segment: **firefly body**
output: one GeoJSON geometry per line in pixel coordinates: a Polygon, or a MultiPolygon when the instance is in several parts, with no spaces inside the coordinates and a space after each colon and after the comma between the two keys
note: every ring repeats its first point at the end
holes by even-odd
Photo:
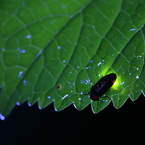
{"type": "Polygon", "coordinates": [[[103,77],[94,85],[89,93],[90,97],[93,101],[95,101],[99,100],[99,96],[100,97],[106,93],[112,86],[115,82],[117,77],[115,73],[110,73],[112,74],[109,74],[103,77]]]}

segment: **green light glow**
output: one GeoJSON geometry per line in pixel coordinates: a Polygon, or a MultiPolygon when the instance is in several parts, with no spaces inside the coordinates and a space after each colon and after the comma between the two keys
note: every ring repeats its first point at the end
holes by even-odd
{"type": "Polygon", "coordinates": [[[117,77],[116,80],[112,87],[114,89],[118,89],[120,85],[120,78],[116,73],[117,77]]]}

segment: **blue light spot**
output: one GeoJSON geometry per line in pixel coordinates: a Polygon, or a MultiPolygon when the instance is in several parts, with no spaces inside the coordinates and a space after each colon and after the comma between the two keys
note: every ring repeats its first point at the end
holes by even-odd
{"type": "Polygon", "coordinates": [[[5,49],[3,48],[0,50],[5,51],[5,49]]]}
{"type": "Polygon", "coordinates": [[[33,106],[28,102],[29,103],[27,103],[29,107],[33,106]]]}
{"type": "Polygon", "coordinates": [[[79,83],[84,84],[90,84],[90,80],[88,79],[84,79],[79,83]]]}
{"type": "Polygon", "coordinates": [[[63,100],[69,95],[67,93],[66,95],[62,97],[62,101],[63,100]]]}
{"type": "Polygon", "coordinates": [[[0,120],[5,120],[5,118],[1,113],[0,116],[0,120]]]}
{"type": "Polygon", "coordinates": [[[25,53],[25,50],[19,50],[20,53],[25,53]]]}
{"type": "Polygon", "coordinates": [[[84,69],[89,69],[91,67],[89,66],[84,69]]]}
{"type": "Polygon", "coordinates": [[[18,77],[21,78],[22,78],[23,71],[21,71],[18,73],[18,77]]]}
{"type": "Polygon", "coordinates": [[[141,58],[143,56],[139,55],[141,56],[136,56],[139,57],[141,58]]]}
{"type": "Polygon", "coordinates": [[[36,54],[35,58],[39,57],[42,53],[42,50],[41,50],[36,54]]]}
{"type": "Polygon", "coordinates": [[[100,62],[96,65],[99,66],[103,63],[101,62],[100,62]]]}
{"type": "Polygon", "coordinates": [[[64,63],[66,63],[66,60],[61,61],[64,63]]]}
{"type": "Polygon", "coordinates": [[[125,84],[125,82],[122,82],[121,85],[125,84]]]}
{"type": "Polygon", "coordinates": [[[18,102],[15,103],[17,104],[15,105],[20,106],[20,103],[18,102]]]}
{"type": "Polygon", "coordinates": [[[92,63],[93,61],[94,60],[90,60],[89,63],[92,63]]]}
{"type": "Polygon", "coordinates": [[[49,99],[51,99],[51,96],[46,97],[49,99]]]}
{"type": "Polygon", "coordinates": [[[56,48],[61,49],[61,47],[59,46],[56,48]]]}
{"type": "Polygon", "coordinates": [[[27,39],[29,39],[33,36],[29,35],[26,35],[25,38],[27,39]]]}
{"type": "Polygon", "coordinates": [[[132,28],[134,29],[129,29],[129,31],[133,31],[137,29],[132,28]]]}
{"type": "Polygon", "coordinates": [[[19,49],[21,48],[17,48],[18,52],[21,53],[25,53],[27,51],[23,50],[19,49]]]}
{"type": "Polygon", "coordinates": [[[25,80],[23,80],[24,87],[25,86],[27,85],[27,81],[25,80]]]}

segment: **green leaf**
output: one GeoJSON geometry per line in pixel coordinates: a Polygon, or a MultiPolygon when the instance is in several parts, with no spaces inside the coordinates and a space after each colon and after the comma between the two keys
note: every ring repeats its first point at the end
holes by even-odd
{"type": "Polygon", "coordinates": [[[108,105],[112,101],[115,108],[119,108],[125,103],[127,99],[136,100],[141,93],[144,93],[145,89],[145,70],[144,63],[145,43],[144,39],[145,33],[144,23],[145,23],[145,0],[117,0],[102,0],[82,0],[78,1],[74,0],[63,0],[59,1],[49,0],[30,0],[32,1],[25,0],[21,1],[13,0],[2,0],[0,7],[0,85],[1,89],[0,94],[0,117],[7,116],[16,104],[21,104],[27,100],[29,105],[33,105],[37,100],[39,108],[43,108],[53,102],[54,104],[55,110],[60,111],[67,107],[73,103],[76,109],[81,110],[83,109],[91,103],[92,109],[94,113],[98,113],[108,105]],[[104,94],[112,99],[103,98],[98,101],[91,101],[88,94],[93,84],[94,84],[103,76],[113,72],[117,75],[117,79],[116,83],[110,91],[104,94]]]}

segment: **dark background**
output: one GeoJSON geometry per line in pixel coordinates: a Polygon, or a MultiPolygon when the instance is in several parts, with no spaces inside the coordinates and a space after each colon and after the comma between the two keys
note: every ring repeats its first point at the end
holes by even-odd
{"type": "Polygon", "coordinates": [[[83,110],[84,111],[79,111],[75,109],[72,105],[60,112],[55,112],[52,104],[42,110],[38,110],[37,104],[31,107],[28,107],[27,102],[20,106],[16,106],[9,116],[4,121],[0,121],[0,145],[46,145],[80,145],[87,144],[104,145],[108,144],[123,145],[138,145],[145,144],[145,99],[142,94],[137,101],[133,101],[129,100],[119,109],[115,109],[112,104],[111,104],[101,112],[97,114],[92,113],[90,105],[83,110]]]}

